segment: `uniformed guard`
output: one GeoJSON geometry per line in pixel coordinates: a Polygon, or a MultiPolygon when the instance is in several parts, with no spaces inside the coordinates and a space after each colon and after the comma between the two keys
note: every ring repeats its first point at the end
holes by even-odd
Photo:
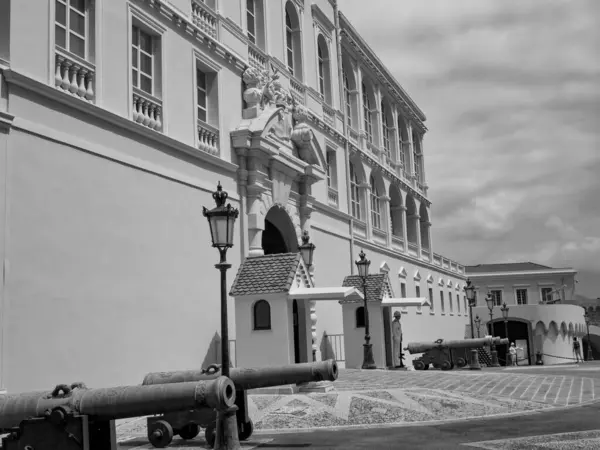
{"type": "Polygon", "coordinates": [[[393,346],[393,361],[394,367],[401,367],[402,338],[402,329],[400,321],[401,315],[400,311],[394,311],[394,318],[392,324],[393,346]]]}

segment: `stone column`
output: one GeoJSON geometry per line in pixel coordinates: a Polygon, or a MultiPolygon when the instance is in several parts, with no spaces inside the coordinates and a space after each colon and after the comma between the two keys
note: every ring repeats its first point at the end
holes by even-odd
{"type": "Polygon", "coordinates": [[[363,98],[362,93],[362,78],[361,65],[358,63],[355,68],[353,67],[355,71],[356,88],[357,94],[357,99],[356,103],[357,107],[357,116],[358,122],[356,130],[359,134],[358,146],[362,149],[366,148],[366,130],[364,130],[363,98]]]}
{"type": "Polygon", "coordinates": [[[427,251],[428,250],[429,252],[429,261],[433,263],[433,254],[431,242],[431,225],[432,225],[431,221],[425,221],[421,223],[425,226],[425,233],[427,237],[428,245],[427,251]]]}
{"type": "Polygon", "coordinates": [[[380,197],[380,202],[382,211],[381,213],[383,224],[383,229],[386,233],[386,244],[388,248],[391,248],[392,238],[392,226],[391,219],[390,202],[391,198],[385,194],[380,197]]]}
{"type": "Polygon", "coordinates": [[[381,96],[380,87],[377,83],[374,87],[374,91],[375,109],[374,113],[375,115],[374,119],[375,123],[372,130],[377,131],[376,136],[374,136],[373,143],[377,150],[377,155],[379,158],[381,163],[383,164],[383,159],[382,157],[384,152],[382,151],[383,147],[383,120],[381,106],[381,96]]]}
{"type": "Polygon", "coordinates": [[[414,144],[412,136],[412,124],[407,120],[406,127],[407,125],[408,145],[408,151],[405,155],[406,159],[405,163],[407,167],[406,166],[405,171],[411,178],[411,184],[414,188],[415,184],[415,178],[416,174],[414,172],[414,154],[413,150],[414,148],[414,144]]]}
{"type": "Polygon", "coordinates": [[[407,209],[404,205],[401,205],[397,207],[399,208],[401,212],[402,228],[402,234],[404,250],[404,253],[408,253],[408,247],[407,226],[407,217],[406,213],[407,209]]]}
{"type": "Polygon", "coordinates": [[[252,185],[247,186],[248,200],[248,233],[249,249],[248,256],[251,257],[264,255],[264,251],[262,247],[262,233],[264,230],[264,217],[260,210],[260,208],[262,201],[262,193],[256,192],[252,185]]]}
{"type": "Polygon", "coordinates": [[[362,197],[364,200],[364,218],[366,225],[366,237],[369,241],[372,237],[371,211],[371,188],[369,182],[362,182],[359,187],[361,190],[362,197]]]}
{"type": "Polygon", "coordinates": [[[418,214],[414,214],[407,217],[407,221],[411,222],[411,226],[416,230],[416,236],[417,254],[417,258],[420,259],[421,257],[421,249],[420,226],[420,215],[418,214]]]}
{"type": "Polygon", "coordinates": [[[426,179],[426,175],[424,159],[424,153],[423,146],[424,134],[420,134],[420,146],[419,146],[421,153],[421,158],[420,156],[421,162],[420,166],[421,174],[421,182],[423,186],[423,193],[426,197],[427,194],[428,186],[426,179]]]}

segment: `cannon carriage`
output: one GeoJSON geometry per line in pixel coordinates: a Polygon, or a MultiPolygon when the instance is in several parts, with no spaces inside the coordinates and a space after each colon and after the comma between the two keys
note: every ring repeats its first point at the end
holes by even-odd
{"type": "Polygon", "coordinates": [[[417,370],[427,370],[431,364],[435,369],[450,370],[456,367],[461,368],[467,366],[469,359],[469,351],[472,349],[478,349],[486,346],[507,344],[509,339],[502,339],[498,337],[483,338],[459,340],[447,340],[439,339],[431,343],[424,342],[408,343],[406,349],[411,354],[423,353],[422,356],[413,360],[413,367],[417,370]]]}
{"type": "MultiPolygon", "coordinates": [[[[338,369],[337,364],[333,359],[327,361],[258,368],[230,368],[230,378],[234,383],[236,391],[235,404],[239,408],[237,413],[238,433],[240,441],[249,439],[253,433],[254,427],[248,411],[247,390],[295,384],[324,381],[335,381],[338,376],[338,369]]],[[[168,423],[173,430],[173,434],[185,439],[192,439],[198,435],[201,428],[205,428],[205,437],[208,444],[212,447],[215,439],[215,428],[216,414],[213,408],[201,407],[154,416],[147,419],[147,429],[150,442],[156,447],[151,437],[158,424],[168,423]]],[[[142,385],[169,384],[215,379],[220,376],[220,365],[214,364],[206,369],[149,373],[144,379],[142,385]]]]}

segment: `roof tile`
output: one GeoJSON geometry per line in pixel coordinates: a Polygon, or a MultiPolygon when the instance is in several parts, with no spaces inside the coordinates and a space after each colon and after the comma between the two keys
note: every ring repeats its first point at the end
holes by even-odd
{"type": "Polygon", "coordinates": [[[231,289],[229,295],[235,297],[247,295],[262,294],[270,294],[288,292],[292,285],[301,257],[300,253],[287,253],[283,254],[266,255],[246,258],[239,268],[231,289]]]}
{"type": "MultiPolygon", "coordinates": [[[[369,274],[366,279],[367,299],[368,302],[381,302],[387,289],[388,295],[392,296],[391,289],[389,285],[389,278],[387,274],[369,274]]],[[[342,286],[345,287],[355,287],[363,294],[363,284],[362,277],[358,275],[351,275],[344,278],[342,286]]],[[[342,303],[355,302],[353,301],[339,301],[342,303]]]]}

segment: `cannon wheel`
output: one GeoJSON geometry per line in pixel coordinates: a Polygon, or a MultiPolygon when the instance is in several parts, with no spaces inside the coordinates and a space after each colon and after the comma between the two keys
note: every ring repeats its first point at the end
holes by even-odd
{"type": "Polygon", "coordinates": [[[148,427],[148,440],[154,447],[159,448],[164,448],[168,446],[172,441],[174,434],[172,426],[166,421],[162,420],[158,420],[148,427]]]}
{"type": "Polygon", "coordinates": [[[450,363],[450,361],[445,360],[441,365],[441,369],[444,370],[451,370],[453,366],[454,365],[450,363]]]}
{"type": "Polygon", "coordinates": [[[207,443],[210,448],[213,448],[216,438],[216,430],[214,426],[210,426],[205,429],[205,439],[207,443]]]}
{"type": "Polygon", "coordinates": [[[428,370],[430,365],[429,363],[424,363],[424,367],[423,370],[428,370]]]}
{"type": "Polygon", "coordinates": [[[254,429],[253,421],[249,420],[248,422],[244,423],[238,423],[238,430],[239,440],[244,441],[250,438],[253,433],[254,429]]]}
{"type": "Polygon", "coordinates": [[[466,360],[464,358],[460,357],[459,356],[456,363],[457,367],[462,368],[466,366],[466,360]]]}
{"type": "Polygon", "coordinates": [[[415,370],[425,370],[425,365],[422,361],[418,360],[417,360],[413,362],[413,363],[415,370]]]}
{"type": "Polygon", "coordinates": [[[200,432],[200,427],[198,424],[190,422],[183,427],[179,430],[179,434],[182,439],[189,440],[194,439],[200,432]]]}

